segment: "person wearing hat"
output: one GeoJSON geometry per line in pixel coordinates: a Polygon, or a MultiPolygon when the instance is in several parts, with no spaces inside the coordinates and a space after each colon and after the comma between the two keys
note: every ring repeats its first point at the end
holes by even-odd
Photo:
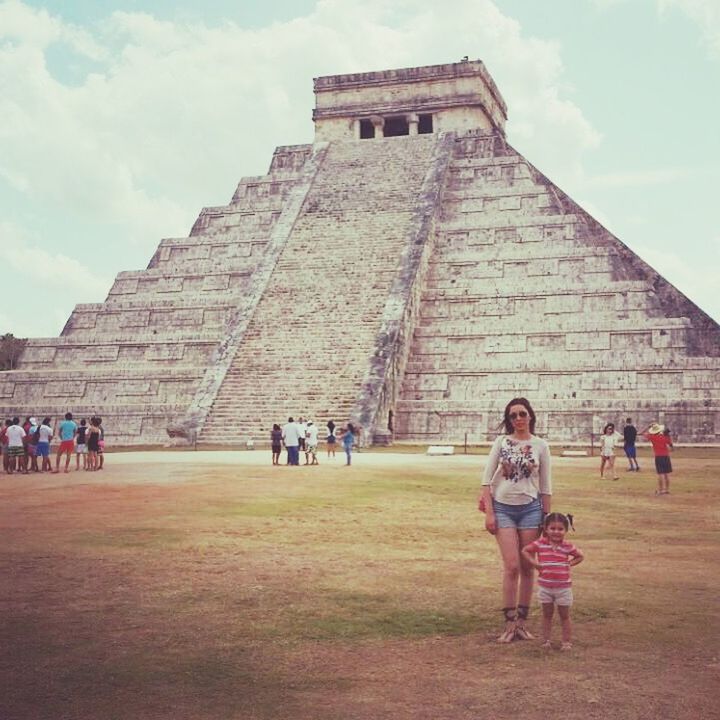
{"type": "Polygon", "coordinates": [[[670,451],[673,446],[671,437],[669,433],[665,433],[665,426],[656,422],[648,426],[643,434],[646,440],[652,444],[655,460],[655,465],[658,476],[658,487],[654,494],[659,495],[665,495],[669,494],[669,476],[672,472],[672,467],[670,457],[670,451]]]}

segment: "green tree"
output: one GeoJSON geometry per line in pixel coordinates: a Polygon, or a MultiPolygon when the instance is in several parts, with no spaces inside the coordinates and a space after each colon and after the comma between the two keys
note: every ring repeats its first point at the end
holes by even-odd
{"type": "Polygon", "coordinates": [[[15,369],[27,341],[26,339],[17,338],[11,333],[6,333],[0,337],[0,371],[15,369]]]}

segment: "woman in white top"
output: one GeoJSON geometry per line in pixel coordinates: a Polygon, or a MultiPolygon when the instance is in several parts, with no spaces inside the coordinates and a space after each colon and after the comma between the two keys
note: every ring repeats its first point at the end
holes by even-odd
{"type": "Polygon", "coordinates": [[[536,416],[526,398],[515,398],[505,407],[503,423],[505,433],[496,439],[489,455],[481,490],[480,509],[485,511],[485,528],[496,537],[503,564],[503,576],[502,587],[505,627],[497,642],[508,643],[516,639],[533,639],[524,624],[528,616],[534,577],[533,567],[520,555],[522,548],[537,538],[544,514],[550,512],[552,491],[550,454],[547,442],[534,435],[536,416]]]}
{"type": "Polygon", "coordinates": [[[615,427],[613,423],[607,423],[603,430],[603,434],[601,438],[601,454],[600,477],[604,480],[604,471],[606,466],[613,474],[613,480],[620,480],[614,468],[615,460],[614,450],[615,446],[622,436],[615,431],[615,427]]]}

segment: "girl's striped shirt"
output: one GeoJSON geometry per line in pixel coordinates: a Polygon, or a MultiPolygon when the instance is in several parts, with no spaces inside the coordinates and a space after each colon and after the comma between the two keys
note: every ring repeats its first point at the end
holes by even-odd
{"type": "Polygon", "coordinates": [[[562,588],[571,587],[570,568],[569,562],[577,553],[577,549],[573,544],[566,542],[556,545],[551,544],[545,537],[542,536],[527,546],[527,550],[532,554],[537,553],[537,559],[541,566],[538,578],[538,585],[548,588],[562,588]]]}

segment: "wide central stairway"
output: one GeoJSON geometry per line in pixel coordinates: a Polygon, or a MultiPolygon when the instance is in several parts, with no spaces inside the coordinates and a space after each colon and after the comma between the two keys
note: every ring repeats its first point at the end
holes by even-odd
{"type": "Polygon", "coordinates": [[[431,168],[438,135],[330,144],[213,404],[198,439],[205,443],[224,443],[242,436],[266,439],[273,423],[283,424],[289,416],[310,418],[321,427],[331,418],[340,423],[347,421],[367,371],[389,291],[397,272],[402,251],[412,240],[412,225],[424,179],[431,168]]]}

